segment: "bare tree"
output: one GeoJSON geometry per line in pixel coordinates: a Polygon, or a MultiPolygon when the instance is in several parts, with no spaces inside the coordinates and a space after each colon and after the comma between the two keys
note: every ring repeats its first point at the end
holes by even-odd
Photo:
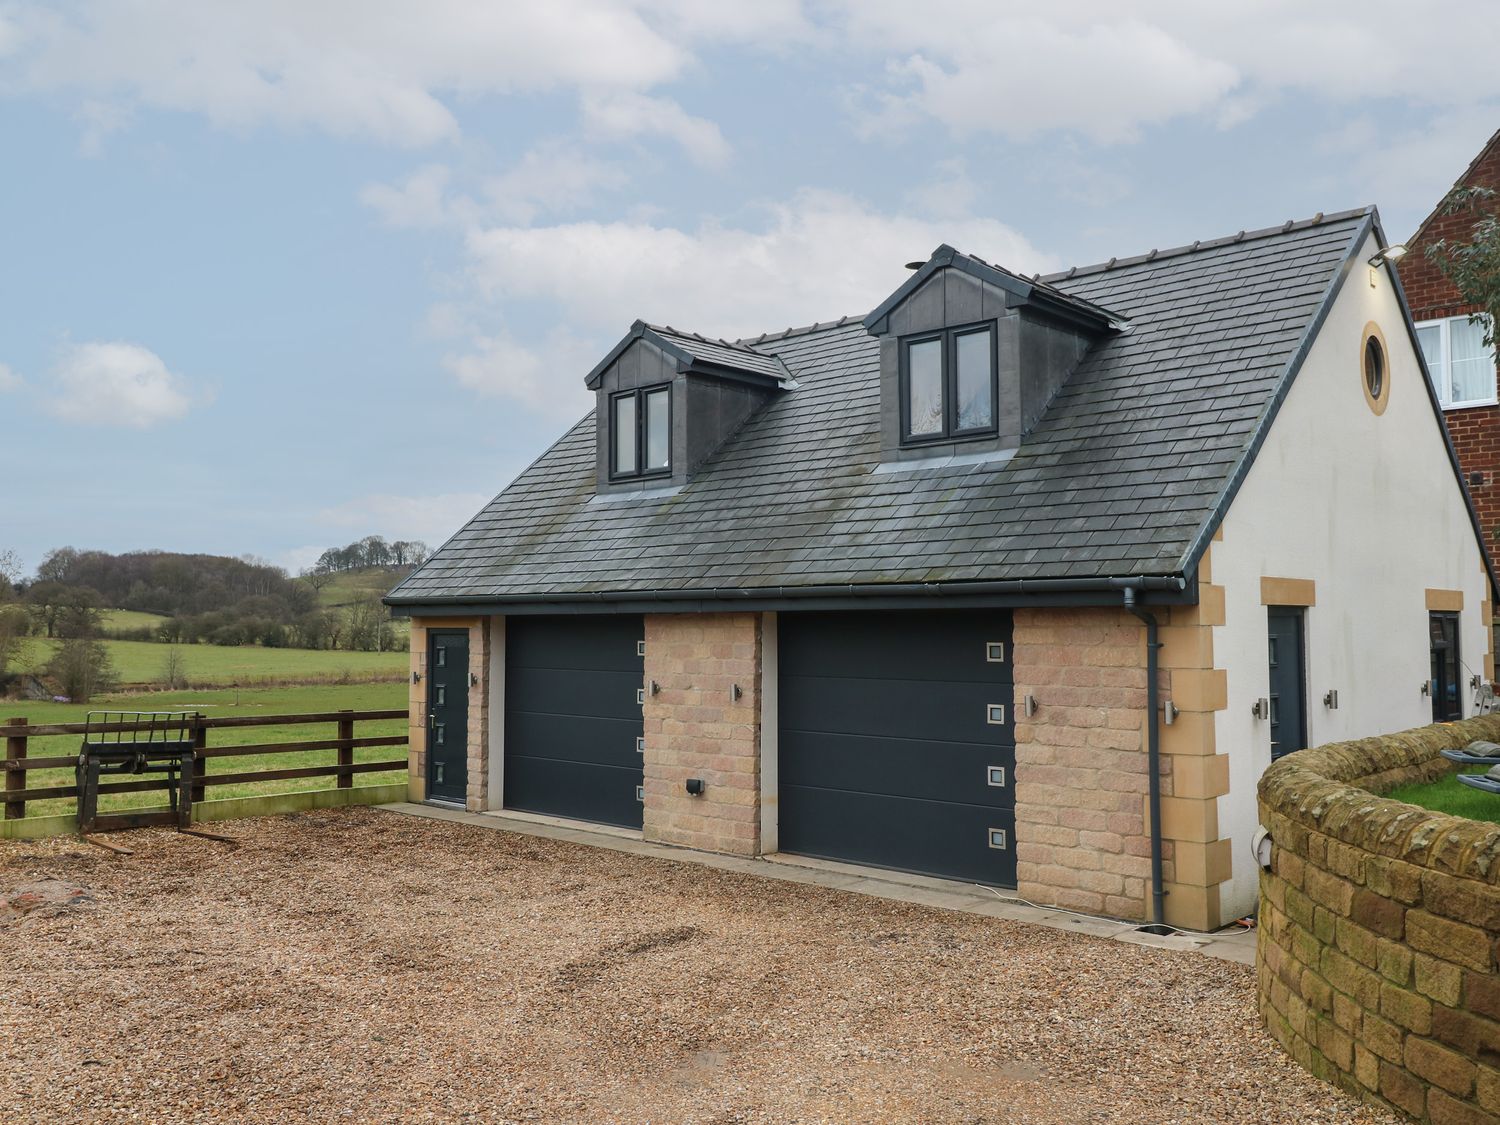
{"type": "Polygon", "coordinates": [[[163,665],[162,677],[163,685],[169,690],[178,690],[186,687],[185,660],[181,649],[175,645],[171,645],[167,650],[163,665]]]}

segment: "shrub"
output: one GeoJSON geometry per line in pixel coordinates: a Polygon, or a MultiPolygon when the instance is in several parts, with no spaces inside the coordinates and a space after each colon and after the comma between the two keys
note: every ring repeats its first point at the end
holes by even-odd
{"type": "Polygon", "coordinates": [[[108,653],[103,644],[91,638],[75,638],[64,642],[47,666],[47,674],[57,681],[64,695],[74,702],[88,702],[96,694],[107,689],[114,683],[114,672],[108,653]]]}

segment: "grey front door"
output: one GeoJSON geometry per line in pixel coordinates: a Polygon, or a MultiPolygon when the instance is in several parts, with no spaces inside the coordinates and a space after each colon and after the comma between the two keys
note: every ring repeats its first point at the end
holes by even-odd
{"type": "Polygon", "coordinates": [[[1303,610],[1295,607],[1269,607],[1268,612],[1268,654],[1270,678],[1269,714],[1272,760],[1307,746],[1305,694],[1303,610]]]}
{"type": "Polygon", "coordinates": [[[469,659],[467,630],[434,630],[429,633],[428,674],[427,792],[429,798],[462,802],[466,799],[467,773],[469,659]]]}

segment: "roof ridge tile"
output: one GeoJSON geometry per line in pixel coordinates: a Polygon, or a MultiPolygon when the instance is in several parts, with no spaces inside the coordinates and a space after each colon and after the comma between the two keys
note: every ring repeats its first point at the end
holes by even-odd
{"type": "Polygon", "coordinates": [[[1272,237],[1290,232],[1343,221],[1369,214],[1374,208],[1366,206],[1329,214],[1319,212],[1309,219],[1300,220],[1290,219],[1279,225],[1250,230],[1243,229],[1233,235],[1207,240],[1195,240],[1192,244],[1151,251],[1146,254],[1123,258],[1113,257],[1108,262],[1071,266],[1067,270],[1040,275],[1040,282],[1047,283],[1087,276],[1167,258],[1176,257],[1248,241],[1272,237]]]}

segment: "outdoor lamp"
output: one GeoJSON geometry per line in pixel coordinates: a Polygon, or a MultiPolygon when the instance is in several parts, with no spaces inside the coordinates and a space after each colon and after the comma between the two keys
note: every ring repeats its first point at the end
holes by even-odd
{"type": "Polygon", "coordinates": [[[1397,261],[1406,255],[1408,249],[1403,243],[1396,243],[1384,248],[1373,255],[1368,260],[1368,264],[1372,267],[1378,267],[1384,263],[1397,261]]]}

